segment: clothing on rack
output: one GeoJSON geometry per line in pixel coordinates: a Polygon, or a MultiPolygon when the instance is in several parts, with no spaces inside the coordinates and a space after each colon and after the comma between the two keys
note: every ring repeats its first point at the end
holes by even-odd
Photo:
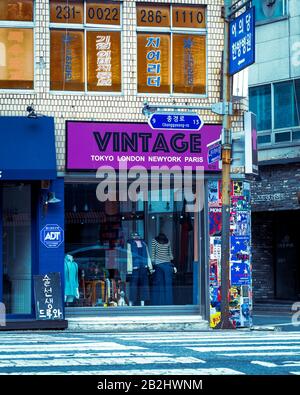
{"type": "Polygon", "coordinates": [[[79,292],[78,271],[78,264],[74,261],[73,256],[69,255],[66,255],[65,258],[64,262],[65,282],[65,301],[69,303],[73,302],[75,298],[76,299],[79,299],[79,292]]]}

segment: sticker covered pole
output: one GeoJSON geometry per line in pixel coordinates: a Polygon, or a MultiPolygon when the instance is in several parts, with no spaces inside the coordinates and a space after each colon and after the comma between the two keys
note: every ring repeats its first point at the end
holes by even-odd
{"type": "MultiPolygon", "coordinates": [[[[221,320],[217,327],[219,329],[233,329],[233,326],[230,320],[229,303],[229,294],[230,280],[229,276],[230,272],[230,194],[231,182],[230,178],[231,156],[232,147],[231,126],[231,116],[227,111],[223,117],[222,142],[222,224],[221,247],[221,320]]],[[[230,0],[224,0],[225,13],[224,26],[224,40],[223,63],[223,102],[231,103],[231,89],[232,79],[229,73],[229,17],[232,1],[230,0]]]]}

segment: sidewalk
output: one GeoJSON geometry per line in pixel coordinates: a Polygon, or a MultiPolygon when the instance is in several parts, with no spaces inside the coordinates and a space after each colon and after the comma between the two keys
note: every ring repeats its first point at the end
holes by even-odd
{"type": "Polygon", "coordinates": [[[67,331],[73,332],[109,332],[107,333],[116,332],[134,332],[157,331],[206,331],[210,329],[207,321],[206,321],[199,315],[162,316],[155,315],[151,316],[138,316],[104,317],[68,317],[68,327],[67,331]]]}
{"type": "Polygon", "coordinates": [[[253,329],[262,329],[273,328],[273,330],[282,331],[300,331],[300,316],[298,319],[298,325],[293,324],[292,319],[294,312],[286,311],[280,311],[278,312],[274,310],[272,311],[268,310],[262,311],[264,310],[259,309],[259,311],[255,310],[253,314],[253,329]]]}

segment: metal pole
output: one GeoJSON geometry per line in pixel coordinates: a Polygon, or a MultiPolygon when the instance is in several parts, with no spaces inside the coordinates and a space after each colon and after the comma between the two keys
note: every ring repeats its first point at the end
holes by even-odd
{"type": "MultiPolygon", "coordinates": [[[[221,320],[217,328],[222,329],[232,329],[233,326],[229,318],[230,317],[229,306],[229,289],[230,283],[229,279],[230,269],[230,196],[231,182],[230,178],[231,156],[232,143],[231,138],[231,118],[230,114],[225,114],[223,118],[222,153],[222,222],[221,251],[221,320]]],[[[229,74],[229,24],[228,15],[230,14],[231,0],[224,0],[225,11],[224,30],[224,42],[223,65],[223,101],[230,102],[231,100],[231,82],[232,78],[229,74]]]]}

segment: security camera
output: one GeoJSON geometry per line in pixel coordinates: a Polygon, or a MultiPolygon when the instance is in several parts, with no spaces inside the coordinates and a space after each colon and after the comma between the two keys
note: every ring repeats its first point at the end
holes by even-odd
{"type": "Polygon", "coordinates": [[[27,106],[26,110],[28,113],[27,117],[30,118],[37,118],[37,113],[36,115],[35,110],[33,106],[34,105],[29,105],[31,106],[27,106]]]}

